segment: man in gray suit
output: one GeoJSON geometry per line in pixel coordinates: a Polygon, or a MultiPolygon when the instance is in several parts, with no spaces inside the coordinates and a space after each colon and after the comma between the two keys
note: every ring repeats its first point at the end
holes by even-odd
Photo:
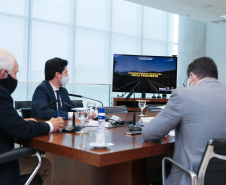
{"type": "MultiPolygon", "coordinates": [[[[171,97],[166,106],[157,116],[144,127],[142,132],[145,141],[159,140],[169,133],[171,130],[175,129],[175,135],[174,160],[181,164],[188,169],[197,172],[200,163],[207,143],[208,139],[213,138],[226,138],[226,87],[221,84],[218,80],[218,75],[217,66],[211,58],[203,57],[195,60],[188,66],[187,73],[188,76],[185,82],[188,87],[174,90],[172,93],[171,97]]],[[[190,177],[178,168],[173,166],[166,183],[168,185],[186,185],[190,183],[190,177]]]]}

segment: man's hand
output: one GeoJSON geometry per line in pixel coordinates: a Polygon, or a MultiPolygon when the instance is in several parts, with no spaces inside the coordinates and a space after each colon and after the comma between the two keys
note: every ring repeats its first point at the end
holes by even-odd
{"type": "Polygon", "coordinates": [[[94,111],[91,116],[92,120],[93,119],[96,117],[96,113],[94,111]]]}
{"type": "Polygon", "coordinates": [[[37,122],[37,120],[33,118],[24,118],[25,121],[33,121],[37,122]]]}
{"type": "Polygon", "coordinates": [[[64,126],[64,119],[63,121],[62,117],[58,117],[56,118],[51,118],[49,121],[52,123],[54,128],[53,132],[60,131],[64,126]]]}

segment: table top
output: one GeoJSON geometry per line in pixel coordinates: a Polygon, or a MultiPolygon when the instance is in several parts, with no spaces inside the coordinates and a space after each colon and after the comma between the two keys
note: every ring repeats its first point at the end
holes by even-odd
{"type": "MultiPolygon", "coordinates": [[[[128,131],[128,127],[120,127],[108,129],[105,130],[106,139],[106,143],[112,143],[115,145],[102,149],[96,149],[88,144],[95,142],[95,134],[97,130],[97,127],[90,127],[89,134],[65,133],[59,132],[41,136],[33,138],[29,140],[16,140],[16,142],[33,148],[54,154],[64,157],[83,162],[88,164],[100,167],[129,161],[158,155],[165,154],[173,152],[174,142],[174,137],[169,136],[157,142],[144,142],[142,135],[125,135],[125,132],[128,131]]],[[[124,121],[132,120],[133,113],[119,113],[113,115],[118,116],[124,121]]],[[[154,116],[158,113],[153,111],[146,114],[149,117],[154,116]]],[[[65,120],[65,126],[71,124],[71,120],[65,120]]],[[[113,114],[108,114],[107,116],[111,117],[113,114]]],[[[80,124],[78,120],[75,124],[80,124]]],[[[137,121],[140,117],[136,116],[137,121]]]]}

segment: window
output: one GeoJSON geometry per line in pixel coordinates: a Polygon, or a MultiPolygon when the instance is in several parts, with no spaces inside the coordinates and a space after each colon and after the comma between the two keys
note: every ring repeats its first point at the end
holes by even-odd
{"type": "Polygon", "coordinates": [[[178,46],[178,16],[166,12],[143,6],[122,0],[34,0],[30,1],[20,0],[0,0],[0,22],[1,26],[0,35],[0,47],[12,51],[15,55],[19,64],[19,69],[18,78],[19,82],[17,90],[13,94],[14,100],[31,100],[34,91],[37,86],[44,78],[44,64],[49,58],[59,57],[69,61],[69,70],[70,80],[67,86],[69,92],[101,100],[105,106],[111,105],[111,96],[117,96],[111,92],[113,58],[113,54],[117,53],[122,54],[168,55],[177,54],[178,46]]]}

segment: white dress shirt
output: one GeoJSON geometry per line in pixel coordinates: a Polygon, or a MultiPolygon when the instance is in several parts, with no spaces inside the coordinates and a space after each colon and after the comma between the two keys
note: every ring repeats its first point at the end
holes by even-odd
{"type": "MultiPolygon", "coordinates": [[[[57,99],[57,95],[56,91],[60,89],[58,88],[57,88],[52,84],[49,82],[51,86],[53,89],[56,99],[57,99]]],[[[68,112],[68,119],[72,119],[73,115],[73,112],[68,112]]],[[[60,98],[60,102],[62,108],[62,106],[61,97],[60,98]]],[[[56,101],[57,110],[58,109],[58,105],[56,101]]]]}

